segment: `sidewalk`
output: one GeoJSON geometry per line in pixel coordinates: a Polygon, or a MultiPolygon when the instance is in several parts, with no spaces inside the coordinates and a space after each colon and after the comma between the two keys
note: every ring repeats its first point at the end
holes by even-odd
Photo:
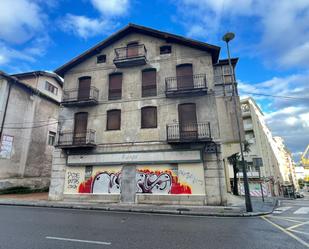
{"type": "Polygon", "coordinates": [[[151,213],[164,214],[184,215],[201,216],[210,216],[233,217],[243,217],[258,216],[268,214],[272,212],[276,204],[275,199],[269,199],[264,201],[264,204],[260,198],[252,198],[253,212],[249,213],[245,212],[244,200],[240,197],[233,197],[233,203],[229,203],[229,206],[207,206],[161,205],[131,204],[108,203],[88,202],[78,202],[80,203],[69,201],[48,201],[48,193],[35,193],[31,194],[20,194],[0,195],[0,205],[11,205],[22,206],[41,207],[64,208],[75,209],[108,211],[121,212],[151,213]]]}

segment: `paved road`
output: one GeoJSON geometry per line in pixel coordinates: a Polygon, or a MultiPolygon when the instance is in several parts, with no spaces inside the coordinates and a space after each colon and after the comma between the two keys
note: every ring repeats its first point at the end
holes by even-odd
{"type": "MultiPolygon", "coordinates": [[[[270,216],[264,219],[259,217],[247,218],[226,218],[204,217],[194,217],[163,215],[123,213],[61,209],[0,206],[0,249],[106,249],[187,249],[261,249],[295,249],[308,248],[308,246],[280,229],[274,224],[278,224],[276,218],[270,216]]],[[[300,219],[308,216],[298,215],[300,219]]],[[[284,212],[273,216],[282,216],[284,212]]],[[[301,224],[296,222],[292,224],[301,224]]],[[[297,230],[301,229],[300,225],[297,230]]]]}

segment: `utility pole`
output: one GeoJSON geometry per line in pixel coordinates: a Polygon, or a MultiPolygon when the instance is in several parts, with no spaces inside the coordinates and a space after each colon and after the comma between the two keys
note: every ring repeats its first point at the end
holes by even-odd
{"type": "Polygon", "coordinates": [[[244,158],[243,145],[241,139],[240,123],[239,122],[237,105],[236,101],[236,97],[238,97],[238,95],[236,91],[236,85],[235,87],[236,81],[234,71],[232,65],[230,56],[229,43],[235,36],[235,35],[236,34],[229,32],[224,35],[222,39],[226,42],[227,48],[229,66],[231,75],[232,75],[232,97],[237,126],[239,142],[240,147],[241,159],[242,166],[243,172],[243,178],[245,194],[245,198],[246,210],[247,212],[251,212],[253,211],[252,206],[250,195],[248,179],[247,174],[246,166],[244,158]]]}

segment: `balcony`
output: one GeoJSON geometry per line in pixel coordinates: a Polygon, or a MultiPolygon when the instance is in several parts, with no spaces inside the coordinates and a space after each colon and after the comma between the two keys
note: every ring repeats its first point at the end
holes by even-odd
{"type": "Polygon", "coordinates": [[[76,89],[64,90],[63,95],[63,99],[61,103],[64,106],[89,106],[98,104],[99,93],[98,89],[92,86],[92,87],[85,89],[82,90],[77,88],[76,89]]]}
{"type": "Polygon", "coordinates": [[[66,149],[73,148],[92,148],[96,147],[95,138],[95,134],[96,134],[95,130],[90,129],[83,133],[75,133],[72,131],[59,132],[58,141],[56,147],[61,148],[68,148],[66,149]]]}
{"type": "Polygon", "coordinates": [[[204,142],[211,141],[211,133],[210,124],[211,123],[208,122],[204,123],[200,123],[182,124],[176,123],[167,125],[167,142],[170,143],[185,143],[200,142],[204,142]]]}
{"type": "Polygon", "coordinates": [[[165,92],[167,97],[171,97],[171,98],[175,97],[190,96],[197,96],[206,95],[207,93],[207,88],[206,75],[204,74],[195,74],[197,75],[192,75],[173,77],[169,77],[165,79],[166,88],[165,92]]]}
{"type": "Polygon", "coordinates": [[[119,68],[131,67],[136,66],[145,65],[147,62],[146,55],[147,57],[147,51],[144,45],[140,44],[141,45],[127,46],[129,47],[116,48],[115,51],[115,57],[113,61],[116,67],[119,68]]]}

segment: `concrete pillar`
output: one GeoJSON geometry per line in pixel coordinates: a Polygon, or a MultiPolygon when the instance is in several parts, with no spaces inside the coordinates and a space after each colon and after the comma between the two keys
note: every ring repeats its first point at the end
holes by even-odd
{"type": "Polygon", "coordinates": [[[136,188],[136,167],[131,165],[124,165],[122,169],[121,182],[121,202],[124,203],[133,203],[135,202],[136,188]]]}
{"type": "Polygon", "coordinates": [[[55,149],[53,153],[52,169],[51,176],[51,181],[49,191],[49,200],[63,200],[63,196],[65,180],[66,160],[66,156],[61,149],[55,149]]]}
{"type": "Polygon", "coordinates": [[[227,201],[226,192],[226,184],[224,174],[224,170],[222,161],[221,156],[221,154],[218,154],[218,158],[215,153],[210,153],[206,154],[205,152],[204,157],[204,166],[205,188],[206,197],[205,204],[208,205],[226,205],[227,201]]]}

